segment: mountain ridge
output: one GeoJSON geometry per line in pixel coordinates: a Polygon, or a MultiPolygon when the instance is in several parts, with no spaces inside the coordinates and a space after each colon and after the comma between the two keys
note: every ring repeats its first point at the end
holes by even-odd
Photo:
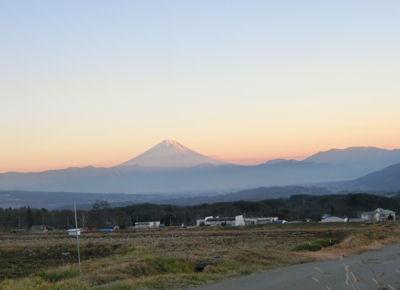
{"type": "Polygon", "coordinates": [[[311,162],[337,164],[341,164],[354,167],[362,167],[367,169],[371,172],[382,169],[396,163],[400,163],[400,149],[394,149],[390,150],[371,146],[350,147],[342,149],[336,149],[336,148],[325,151],[321,151],[306,158],[302,161],[311,162]]]}
{"type": "Polygon", "coordinates": [[[369,174],[356,179],[352,181],[352,185],[361,189],[370,190],[379,190],[396,191],[400,191],[400,163],[398,163],[387,167],[383,169],[369,174]]]}
{"type": "MultiPolygon", "coordinates": [[[[279,159],[255,165],[241,165],[222,163],[194,151],[173,140],[165,140],[140,155],[127,161],[135,161],[127,166],[101,167],[75,167],[41,172],[21,173],[0,173],[0,190],[56,191],[101,193],[116,192],[129,194],[142,193],[147,194],[213,192],[224,192],[266,186],[310,185],[308,184],[342,182],[346,180],[350,181],[376,171],[376,156],[381,156],[375,152],[384,152],[382,164],[392,161],[396,163],[397,150],[387,150],[378,148],[364,147],[336,150],[332,152],[339,152],[342,156],[354,151],[359,152],[372,152],[371,163],[359,161],[359,156],[347,163],[336,162],[326,163],[330,159],[319,158],[315,159],[315,155],[324,157],[324,152],[315,154],[302,161],[279,159]],[[170,162],[176,160],[176,156],[181,163],[175,163],[172,168],[170,162]],[[143,163],[135,163],[141,155],[144,159],[143,163]],[[149,156],[155,158],[149,164],[149,156]],[[165,166],[153,166],[157,163],[165,166]],[[393,153],[395,157],[389,157],[393,153]],[[187,163],[188,158],[191,163],[187,163]]],[[[387,166],[378,167],[379,171],[387,166]]]]}
{"type": "MultiPolygon", "coordinates": [[[[134,194],[120,193],[109,193],[68,192],[33,192],[17,190],[0,190],[0,207],[9,206],[25,206],[30,205],[50,207],[55,208],[63,206],[70,206],[74,201],[78,201],[88,205],[99,199],[106,199],[110,201],[121,205],[126,204],[144,202],[182,204],[195,204],[219,202],[239,200],[261,200],[267,198],[278,198],[290,196],[295,194],[321,195],[348,192],[367,192],[377,194],[386,194],[400,192],[400,163],[388,167],[384,169],[349,181],[328,183],[319,183],[304,185],[273,186],[253,188],[249,187],[247,189],[231,191],[226,193],[218,191],[198,193],[194,192],[168,193],[166,192],[157,194],[151,193],[134,194]]],[[[200,174],[204,168],[198,168],[192,173],[196,175],[200,174]]],[[[213,174],[219,176],[218,167],[211,167],[215,170],[213,174]]],[[[232,170],[239,170],[239,175],[243,175],[243,171],[235,167],[232,170]]],[[[302,163],[301,166],[312,166],[312,163],[306,164],[302,163]]],[[[177,175],[181,175],[182,171],[174,171],[177,175]]],[[[235,175],[234,171],[229,176],[235,175]]],[[[252,170],[257,169],[253,166],[252,170]]],[[[251,176],[255,173],[250,172],[251,176]]],[[[275,166],[272,171],[276,170],[275,166]]],[[[151,178],[155,177],[151,174],[151,178]]]]}

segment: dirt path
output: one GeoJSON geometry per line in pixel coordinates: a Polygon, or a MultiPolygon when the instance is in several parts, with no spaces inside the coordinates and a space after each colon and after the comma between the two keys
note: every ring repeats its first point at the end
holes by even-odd
{"type": "Polygon", "coordinates": [[[346,257],[342,259],[330,260],[297,265],[227,280],[218,283],[207,285],[193,289],[201,290],[248,289],[355,289],[400,289],[400,243],[380,249],[346,257]]]}

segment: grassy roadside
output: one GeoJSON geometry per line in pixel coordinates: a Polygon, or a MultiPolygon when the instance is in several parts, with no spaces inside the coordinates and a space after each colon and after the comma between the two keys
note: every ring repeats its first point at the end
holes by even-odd
{"type": "Polygon", "coordinates": [[[348,255],[392,243],[400,242],[400,224],[373,225],[353,224],[334,224],[330,225],[312,224],[296,224],[292,225],[268,225],[261,227],[228,228],[173,229],[132,233],[122,232],[109,235],[86,234],[82,236],[83,274],[79,275],[74,259],[73,240],[61,234],[33,236],[25,235],[3,236],[0,243],[0,258],[8,266],[0,266],[0,272],[8,269],[7,279],[0,282],[0,289],[105,289],[177,289],[269,269],[316,260],[332,258],[348,255]],[[303,245],[319,245],[320,249],[312,251],[303,245]],[[27,250],[37,254],[30,257],[27,250]],[[332,245],[326,241],[335,241],[332,245]],[[24,261],[19,264],[14,261],[24,261]],[[10,259],[10,252],[14,258],[10,259]]]}

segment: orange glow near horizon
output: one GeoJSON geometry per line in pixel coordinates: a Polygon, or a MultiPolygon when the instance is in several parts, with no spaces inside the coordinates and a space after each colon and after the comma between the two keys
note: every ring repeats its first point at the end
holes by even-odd
{"type": "MultiPolygon", "coordinates": [[[[87,148],[71,150],[66,149],[49,151],[44,150],[32,151],[16,157],[15,154],[10,154],[2,160],[0,173],[9,172],[37,172],[49,170],[63,169],[69,167],[84,167],[88,166],[103,167],[112,167],[137,156],[156,144],[155,143],[147,147],[135,146],[134,150],[126,146],[112,150],[112,146],[97,146],[96,150],[83,150],[87,148]]],[[[251,146],[251,144],[236,144],[237,147],[230,146],[228,150],[224,150],[224,145],[214,146],[211,143],[206,146],[197,146],[181,142],[184,145],[200,153],[216,159],[235,164],[246,165],[253,165],[263,163],[273,159],[289,159],[302,160],[315,153],[328,150],[333,148],[340,149],[357,146],[364,146],[360,144],[350,144],[343,146],[331,146],[321,144],[321,148],[316,145],[306,148],[305,144],[297,143],[287,144],[281,147],[277,144],[270,143],[269,148],[261,143],[257,146],[251,146]]],[[[372,146],[390,150],[400,148],[392,144],[367,144],[367,146],[372,146]]]]}

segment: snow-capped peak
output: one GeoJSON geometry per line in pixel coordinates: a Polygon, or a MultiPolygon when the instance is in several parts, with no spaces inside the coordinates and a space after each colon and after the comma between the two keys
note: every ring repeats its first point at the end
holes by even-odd
{"type": "Polygon", "coordinates": [[[224,162],[205,156],[194,151],[186,147],[177,141],[172,139],[167,139],[151,148],[147,151],[134,158],[123,163],[119,166],[132,166],[155,167],[189,167],[204,164],[222,165],[224,162]]]}
{"type": "Polygon", "coordinates": [[[175,140],[171,139],[166,139],[154,147],[152,148],[159,147],[163,147],[172,148],[177,151],[180,152],[190,151],[190,149],[182,145],[182,144],[175,140]]]}

